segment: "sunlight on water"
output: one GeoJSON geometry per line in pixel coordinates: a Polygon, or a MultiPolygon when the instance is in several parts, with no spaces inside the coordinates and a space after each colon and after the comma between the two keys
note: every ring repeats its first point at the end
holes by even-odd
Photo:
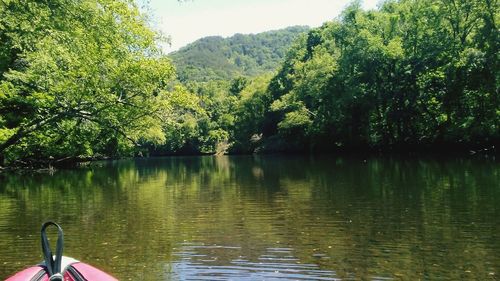
{"type": "Polygon", "coordinates": [[[267,251],[257,258],[257,261],[250,261],[247,257],[243,255],[241,247],[237,247],[213,245],[200,245],[184,244],[178,253],[176,253],[180,260],[174,263],[172,272],[170,277],[175,279],[192,280],[274,280],[339,280],[336,276],[334,271],[322,270],[315,264],[302,264],[298,258],[294,256],[292,248],[268,248],[267,251]]]}

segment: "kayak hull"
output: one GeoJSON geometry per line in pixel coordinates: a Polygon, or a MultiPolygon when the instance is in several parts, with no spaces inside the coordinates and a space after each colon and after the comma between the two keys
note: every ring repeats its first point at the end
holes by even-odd
{"type": "MultiPolygon", "coordinates": [[[[67,257],[63,257],[63,264],[66,260],[66,265],[62,271],[63,276],[65,281],[118,281],[117,279],[106,273],[92,266],[82,262],[77,261],[73,259],[67,257]]],[[[6,279],[6,281],[49,281],[49,275],[47,271],[45,266],[42,264],[27,268],[21,271],[6,279]]]]}
{"type": "Polygon", "coordinates": [[[36,280],[45,281],[49,280],[48,276],[49,275],[45,273],[41,278],[36,277],[40,275],[42,271],[45,272],[45,268],[41,266],[32,266],[21,271],[6,279],[6,281],[27,281],[36,280]]]}

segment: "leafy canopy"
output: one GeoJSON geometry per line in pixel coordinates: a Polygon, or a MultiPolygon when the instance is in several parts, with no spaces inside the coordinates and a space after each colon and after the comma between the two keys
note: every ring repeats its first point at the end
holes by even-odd
{"type": "Polygon", "coordinates": [[[161,125],[170,104],[165,88],[174,76],[174,68],[168,59],[162,56],[157,44],[159,35],[148,27],[146,19],[131,0],[77,0],[19,1],[1,0],[0,8],[0,153],[10,159],[33,157],[93,156],[96,152],[110,154],[129,151],[133,145],[145,140],[160,143],[166,140],[161,125]]]}

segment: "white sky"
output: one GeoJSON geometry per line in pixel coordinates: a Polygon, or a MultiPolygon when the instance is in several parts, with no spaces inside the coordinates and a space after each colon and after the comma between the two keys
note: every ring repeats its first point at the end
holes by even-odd
{"type": "MultiPolygon", "coordinates": [[[[174,0],[150,0],[149,5],[152,10],[156,27],[171,38],[171,46],[164,47],[166,52],[174,51],[185,45],[205,36],[218,35],[225,37],[240,33],[246,34],[278,29],[295,25],[307,25],[311,27],[317,27],[326,21],[334,19],[352,0],[186,0],[182,1],[174,0]]],[[[363,8],[368,9],[376,8],[379,0],[363,0],[363,8]]]]}

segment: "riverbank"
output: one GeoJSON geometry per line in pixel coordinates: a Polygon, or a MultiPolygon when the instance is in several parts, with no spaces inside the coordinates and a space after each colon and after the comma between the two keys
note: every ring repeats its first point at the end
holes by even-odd
{"type": "Polygon", "coordinates": [[[308,143],[304,144],[290,143],[285,142],[281,139],[272,139],[266,141],[261,145],[255,149],[254,153],[264,154],[285,153],[283,154],[292,153],[320,154],[324,153],[341,154],[363,153],[368,154],[436,154],[464,155],[487,154],[497,155],[500,154],[500,141],[496,141],[483,143],[455,143],[447,142],[428,144],[403,144],[385,145],[371,146],[364,144],[333,143],[308,143]]]}
{"type": "Polygon", "coordinates": [[[29,158],[16,160],[8,165],[0,166],[0,173],[5,172],[47,172],[49,173],[54,172],[58,169],[66,169],[77,168],[88,165],[93,162],[97,161],[110,160],[115,159],[115,158],[99,155],[91,157],[67,157],[56,159],[52,158],[46,159],[41,159],[29,158]]]}
{"type": "MultiPolygon", "coordinates": [[[[260,147],[252,153],[239,153],[237,152],[227,153],[224,155],[249,155],[253,154],[262,155],[319,155],[356,156],[370,157],[375,156],[433,156],[486,157],[496,158],[500,153],[499,146],[491,144],[487,146],[481,145],[450,145],[418,146],[400,146],[368,147],[364,146],[336,147],[327,150],[301,149],[294,147],[274,147],[270,146],[266,147],[260,147]]],[[[89,167],[99,161],[126,159],[139,158],[137,159],[164,157],[201,156],[220,156],[220,153],[209,154],[192,152],[186,153],[152,154],[145,156],[142,153],[135,156],[112,157],[101,155],[97,155],[90,157],[68,157],[57,159],[40,159],[30,158],[14,161],[9,165],[0,166],[0,173],[10,172],[27,173],[52,173],[60,169],[76,169],[84,167],[89,167]]]]}

